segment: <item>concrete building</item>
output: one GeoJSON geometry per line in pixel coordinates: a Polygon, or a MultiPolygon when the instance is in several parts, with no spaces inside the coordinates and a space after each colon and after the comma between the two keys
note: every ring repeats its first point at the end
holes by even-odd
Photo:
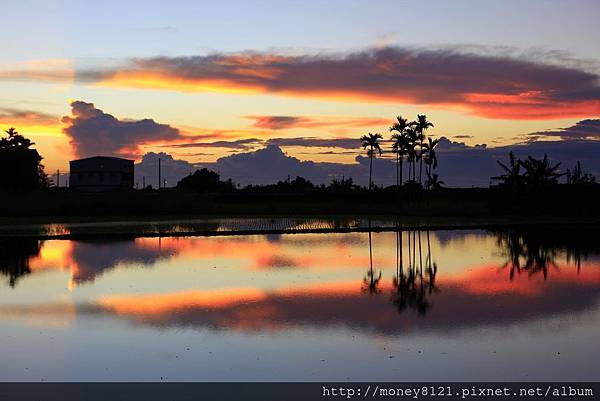
{"type": "Polygon", "coordinates": [[[69,187],[75,189],[86,191],[105,191],[129,189],[133,188],[134,182],[134,161],[130,160],[112,157],[97,156],[83,159],[70,161],[70,170],[69,187]]]}

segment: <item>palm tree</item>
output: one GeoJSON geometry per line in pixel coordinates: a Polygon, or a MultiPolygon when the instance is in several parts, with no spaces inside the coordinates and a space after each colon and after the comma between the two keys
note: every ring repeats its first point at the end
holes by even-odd
{"type": "Polygon", "coordinates": [[[439,142],[439,139],[433,139],[429,136],[428,142],[422,145],[422,151],[423,155],[426,159],[425,158],[426,168],[426,173],[428,177],[431,177],[432,169],[437,168],[438,163],[437,154],[435,149],[439,142]]]}
{"type": "Polygon", "coordinates": [[[393,142],[392,147],[393,152],[396,154],[397,162],[397,182],[396,184],[400,187],[402,184],[402,164],[404,157],[407,153],[409,140],[407,135],[405,131],[408,127],[408,120],[400,116],[397,116],[397,122],[390,127],[390,131],[396,131],[391,137],[393,142]]]}
{"type": "Polygon", "coordinates": [[[372,173],[373,157],[375,156],[375,152],[378,151],[380,156],[382,154],[382,150],[380,146],[379,140],[383,138],[382,135],[378,134],[368,133],[368,135],[363,135],[360,139],[361,145],[364,149],[368,149],[367,153],[370,159],[369,182],[369,190],[373,189],[372,188],[372,173]]]}
{"type": "Polygon", "coordinates": [[[415,181],[415,163],[417,156],[416,147],[418,143],[418,134],[413,126],[409,126],[405,131],[407,142],[406,147],[407,145],[407,159],[409,163],[409,182],[411,179],[411,165],[412,167],[412,180],[415,181]]]}
{"type": "Polygon", "coordinates": [[[433,173],[435,174],[429,175],[428,173],[428,179],[426,183],[426,187],[430,189],[440,189],[445,183],[444,181],[440,180],[438,174],[433,173]]]}
{"type": "Polygon", "coordinates": [[[417,119],[414,123],[415,129],[419,135],[420,147],[421,154],[420,152],[420,165],[419,182],[421,185],[422,179],[422,168],[423,162],[422,158],[423,144],[426,134],[426,130],[435,126],[429,120],[428,122],[426,115],[417,115],[417,119]]]}
{"type": "Polygon", "coordinates": [[[497,163],[505,172],[504,174],[498,176],[492,177],[491,176],[492,180],[498,180],[502,181],[502,185],[506,186],[515,187],[519,187],[523,182],[523,177],[521,174],[521,161],[516,159],[514,153],[511,151],[509,154],[509,164],[507,165],[499,161],[496,161],[497,163]]]}
{"type": "Polygon", "coordinates": [[[552,166],[546,153],[542,159],[536,159],[530,156],[524,161],[519,161],[520,165],[525,169],[524,179],[527,184],[538,186],[543,186],[552,184],[556,184],[558,180],[563,174],[559,173],[558,169],[561,164],[560,162],[552,166]]]}

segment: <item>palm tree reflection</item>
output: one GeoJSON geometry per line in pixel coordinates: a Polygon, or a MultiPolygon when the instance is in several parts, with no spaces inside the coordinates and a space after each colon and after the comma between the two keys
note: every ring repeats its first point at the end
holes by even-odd
{"type": "Polygon", "coordinates": [[[422,248],[421,231],[408,231],[407,235],[408,239],[408,265],[406,273],[404,268],[403,247],[403,233],[399,228],[396,234],[397,258],[396,274],[392,281],[392,296],[391,301],[397,308],[400,313],[408,308],[415,309],[419,315],[424,316],[431,306],[429,295],[439,291],[435,283],[435,279],[437,272],[437,263],[433,261],[431,251],[429,232],[426,232],[427,240],[427,254],[425,260],[425,273],[423,269],[422,248]],[[419,258],[419,265],[418,270],[416,264],[416,256],[417,242],[418,240],[419,258]]]}
{"type": "Polygon", "coordinates": [[[377,276],[375,272],[374,273],[373,264],[372,239],[371,223],[369,220],[369,229],[368,234],[369,250],[370,268],[363,279],[363,283],[361,289],[364,293],[368,293],[370,295],[375,295],[381,293],[379,286],[381,279],[382,274],[381,269],[377,276]]]}

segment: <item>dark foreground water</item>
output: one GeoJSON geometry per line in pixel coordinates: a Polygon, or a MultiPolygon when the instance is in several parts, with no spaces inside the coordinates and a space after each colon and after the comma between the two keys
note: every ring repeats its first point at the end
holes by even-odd
{"type": "Polygon", "coordinates": [[[34,238],[0,238],[0,381],[95,381],[118,380],[167,381],[438,381],[465,380],[599,381],[600,335],[600,259],[598,230],[540,227],[522,230],[369,232],[160,238],[125,238],[106,240],[41,240],[34,238]]]}

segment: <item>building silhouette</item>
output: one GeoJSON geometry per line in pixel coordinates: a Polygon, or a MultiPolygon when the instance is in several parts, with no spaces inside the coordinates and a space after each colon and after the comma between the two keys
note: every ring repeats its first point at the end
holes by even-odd
{"type": "Polygon", "coordinates": [[[70,168],[69,187],[75,189],[85,191],[91,191],[96,192],[129,189],[133,188],[134,182],[134,161],[115,157],[96,156],[88,158],[70,161],[70,168]]]}

